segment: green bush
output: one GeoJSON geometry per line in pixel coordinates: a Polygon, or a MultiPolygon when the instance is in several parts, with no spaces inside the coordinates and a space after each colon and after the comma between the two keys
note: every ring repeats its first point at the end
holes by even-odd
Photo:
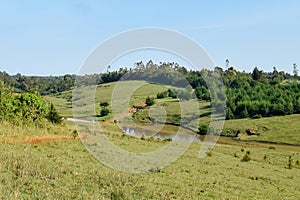
{"type": "Polygon", "coordinates": [[[206,135],[207,134],[209,129],[208,125],[201,125],[198,129],[198,133],[201,135],[206,135]]]}
{"type": "Polygon", "coordinates": [[[234,119],[235,117],[231,109],[230,108],[226,108],[226,120],[234,119]]]}
{"type": "Polygon", "coordinates": [[[222,130],[221,135],[222,136],[233,137],[237,135],[237,133],[241,132],[239,130],[229,129],[224,129],[226,130],[222,130]]]}
{"type": "Polygon", "coordinates": [[[267,159],[267,155],[265,154],[263,158],[266,162],[267,159]]]}
{"type": "Polygon", "coordinates": [[[100,116],[103,117],[108,115],[110,111],[108,110],[110,109],[104,108],[100,111],[100,116]]]}
{"type": "Polygon", "coordinates": [[[102,107],[106,107],[110,104],[107,102],[101,102],[100,105],[102,107]]]}
{"type": "Polygon", "coordinates": [[[293,161],[292,156],[289,156],[288,163],[288,169],[292,169],[293,167],[293,161]]]}
{"type": "Polygon", "coordinates": [[[53,123],[61,123],[61,118],[58,114],[53,104],[48,104],[40,95],[35,92],[26,92],[19,94],[13,93],[12,89],[6,86],[2,83],[0,83],[0,118],[7,120],[13,123],[30,124],[41,124],[44,120],[48,120],[53,123]]]}
{"type": "Polygon", "coordinates": [[[213,153],[211,149],[208,153],[207,151],[207,156],[210,157],[214,156],[213,155],[213,153]]]}
{"type": "Polygon", "coordinates": [[[169,97],[174,98],[176,99],[177,97],[173,89],[168,89],[168,91],[167,92],[169,97]]]}
{"type": "Polygon", "coordinates": [[[151,97],[148,96],[145,101],[146,105],[149,106],[153,105],[154,103],[154,99],[155,98],[151,97]]]}
{"type": "Polygon", "coordinates": [[[172,138],[166,138],[162,141],[171,142],[172,142],[172,138]]]}
{"type": "Polygon", "coordinates": [[[269,149],[274,150],[276,150],[276,148],[272,146],[270,146],[269,149]]]}
{"type": "Polygon", "coordinates": [[[195,91],[196,97],[200,100],[210,100],[210,93],[208,89],[204,86],[202,86],[198,85],[200,86],[196,87],[195,91]]]}
{"type": "Polygon", "coordinates": [[[78,131],[76,130],[75,129],[72,133],[73,138],[76,139],[78,136],[78,131]]]}
{"type": "Polygon", "coordinates": [[[240,160],[243,162],[247,162],[251,161],[250,152],[251,151],[246,151],[246,152],[242,159],[240,160]]]}
{"type": "Polygon", "coordinates": [[[61,117],[57,112],[53,104],[51,102],[50,107],[50,109],[46,117],[50,122],[59,124],[60,123],[62,122],[62,118],[61,117]]]}
{"type": "Polygon", "coordinates": [[[163,92],[157,93],[156,97],[158,98],[156,99],[162,99],[167,97],[168,95],[167,91],[163,92]]]}

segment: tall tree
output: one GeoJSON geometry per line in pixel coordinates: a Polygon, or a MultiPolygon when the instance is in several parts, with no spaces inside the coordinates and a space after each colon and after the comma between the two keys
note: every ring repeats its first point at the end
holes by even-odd
{"type": "Polygon", "coordinates": [[[298,75],[298,67],[296,63],[294,63],[293,66],[293,71],[294,77],[297,77],[298,75]]]}
{"type": "Polygon", "coordinates": [[[225,62],[226,69],[228,69],[230,64],[230,63],[229,59],[226,59],[225,62]]]}
{"type": "Polygon", "coordinates": [[[253,80],[260,81],[262,78],[262,71],[260,70],[256,67],[255,67],[252,73],[252,76],[253,80]]]}

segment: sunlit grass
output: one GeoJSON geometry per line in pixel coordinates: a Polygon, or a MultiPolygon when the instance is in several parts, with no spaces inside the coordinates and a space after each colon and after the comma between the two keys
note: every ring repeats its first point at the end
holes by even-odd
{"type": "Polygon", "coordinates": [[[261,134],[258,136],[250,136],[242,138],[248,140],[252,140],[265,141],[285,143],[294,144],[300,144],[300,128],[299,124],[300,120],[300,114],[294,114],[296,115],[280,116],[270,117],[266,118],[254,119],[244,119],[232,120],[226,121],[224,128],[228,128],[232,129],[239,130],[243,133],[248,129],[254,129],[261,134]]]}
{"type": "MultiPolygon", "coordinates": [[[[296,165],[296,160],[300,160],[300,147],[290,147],[287,151],[279,145],[273,145],[275,149],[271,149],[268,145],[264,146],[244,146],[238,143],[231,145],[218,144],[212,151],[211,157],[199,159],[198,155],[201,143],[193,143],[187,151],[176,161],[166,168],[156,169],[152,172],[140,174],[123,173],[106,167],[95,159],[85,148],[78,138],[69,140],[45,142],[36,144],[17,144],[1,143],[0,148],[1,153],[0,158],[0,198],[5,199],[125,199],[257,199],[297,199],[300,194],[299,166],[296,165]],[[251,161],[247,162],[240,162],[246,151],[250,151],[251,161]],[[288,158],[291,154],[293,161],[293,169],[288,169],[288,158]]],[[[104,127],[109,133],[108,138],[119,147],[133,152],[154,151],[169,143],[161,140],[145,140],[124,135],[118,132],[116,125],[111,124],[104,127]]],[[[56,134],[49,130],[49,134],[56,134]]],[[[53,127],[53,132],[58,127],[53,127]]]]}

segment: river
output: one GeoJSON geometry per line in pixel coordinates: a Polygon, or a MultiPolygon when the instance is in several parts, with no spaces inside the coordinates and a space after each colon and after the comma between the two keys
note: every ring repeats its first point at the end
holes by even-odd
{"type": "MultiPolygon", "coordinates": [[[[178,141],[191,142],[201,142],[201,139],[191,132],[192,131],[186,130],[187,133],[185,134],[168,134],[160,132],[157,133],[153,131],[147,129],[139,128],[134,128],[122,127],[122,129],[121,129],[125,134],[136,137],[150,137],[164,139],[170,139],[178,141]]],[[[73,118],[67,118],[68,121],[86,123],[96,123],[96,121],[92,120],[88,120],[73,118]]]]}
{"type": "Polygon", "coordinates": [[[178,141],[191,142],[201,142],[201,140],[195,135],[191,133],[189,134],[169,134],[158,132],[160,133],[156,133],[150,130],[145,130],[141,128],[123,128],[123,132],[128,135],[136,137],[150,137],[164,139],[170,139],[178,141]]]}

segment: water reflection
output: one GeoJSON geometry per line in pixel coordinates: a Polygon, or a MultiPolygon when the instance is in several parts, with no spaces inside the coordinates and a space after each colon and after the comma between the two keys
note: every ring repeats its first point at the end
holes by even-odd
{"type": "Polygon", "coordinates": [[[90,123],[96,123],[96,121],[94,120],[86,120],[82,119],[70,118],[65,119],[68,121],[75,122],[90,123]]]}
{"type": "MultiPolygon", "coordinates": [[[[123,132],[128,135],[136,137],[150,137],[164,139],[170,139],[178,141],[191,142],[201,142],[201,141],[198,137],[191,133],[189,134],[184,135],[180,134],[173,135],[161,133],[162,132],[157,133],[150,130],[146,130],[142,128],[133,128],[123,127],[123,132]]],[[[190,132],[189,130],[188,132],[190,132]]]]}

